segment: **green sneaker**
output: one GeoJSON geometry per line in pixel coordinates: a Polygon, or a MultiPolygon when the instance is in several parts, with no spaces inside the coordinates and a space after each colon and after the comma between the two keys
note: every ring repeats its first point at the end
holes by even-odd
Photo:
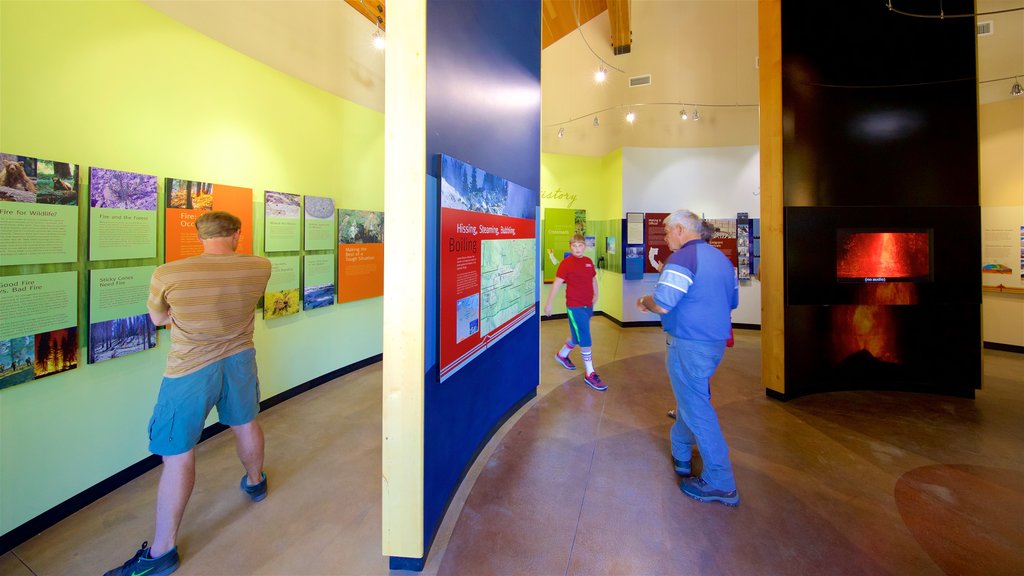
{"type": "Polygon", "coordinates": [[[176,547],[157,558],[150,558],[150,548],[147,542],[143,542],[141,547],[132,558],[119,567],[106,572],[103,576],[166,576],[176,571],[180,564],[180,560],[176,547]]]}
{"type": "Polygon", "coordinates": [[[240,482],[240,489],[254,502],[258,502],[266,498],[267,494],[267,477],[265,472],[262,472],[261,482],[255,485],[249,485],[247,479],[247,475],[243,475],[240,482]]]}

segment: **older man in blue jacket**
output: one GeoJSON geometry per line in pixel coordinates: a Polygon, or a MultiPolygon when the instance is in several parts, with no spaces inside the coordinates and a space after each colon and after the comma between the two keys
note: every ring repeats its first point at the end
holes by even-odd
{"type": "Polygon", "coordinates": [[[731,327],[731,311],[738,306],[738,283],[735,268],[722,252],[701,240],[702,220],[691,211],[681,210],[669,215],[664,222],[667,244],[673,252],[662,269],[654,293],[637,299],[637,309],[660,315],[663,328],[667,335],[667,367],[677,404],[677,419],[670,432],[674,469],[683,479],[679,488],[688,496],[701,502],[720,502],[729,506],[738,506],[739,498],[725,440],[715,411],[710,400],[710,379],[722,359],[731,327]],[[692,477],[690,462],[694,443],[699,448],[704,466],[700,476],[692,477]]]}

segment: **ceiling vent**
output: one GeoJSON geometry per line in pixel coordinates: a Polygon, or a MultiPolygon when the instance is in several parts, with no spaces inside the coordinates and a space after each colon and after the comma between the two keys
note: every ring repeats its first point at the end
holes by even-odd
{"type": "Polygon", "coordinates": [[[986,21],[982,22],[977,22],[977,34],[980,36],[991,35],[993,32],[993,21],[986,21]]]}
{"type": "Polygon", "coordinates": [[[646,75],[630,77],[629,80],[629,87],[633,88],[634,87],[646,86],[651,84],[651,74],[646,75]]]}

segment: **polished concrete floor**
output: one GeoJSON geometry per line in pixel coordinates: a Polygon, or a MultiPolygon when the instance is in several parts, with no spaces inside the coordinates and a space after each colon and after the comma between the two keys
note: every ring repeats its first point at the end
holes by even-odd
{"type": "MultiPolygon", "coordinates": [[[[585,386],[580,372],[568,372],[549,359],[566,334],[565,320],[542,322],[542,374],[539,395],[502,428],[481,455],[455,497],[428,558],[424,574],[464,575],[663,574],[1024,574],[1024,355],[986,350],[984,386],[975,400],[892,392],[848,392],[814,395],[784,403],[766,398],[760,380],[760,333],[740,330],[712,383],[714,399],[730,449],[742,503],[737,509],[692,501],[679,492],[668,454],[668,410],[673,402],[664,371],[664,339],[658,328],[620,329],[604,318],[594,318],[595,361],[610,390],[601,394],[585,386]]],[[[178,539],[184,562],[177,574],[371,575],[388,573],[387,560],[381,556],[380,481],[381,416],[380,365],[372,365],[267,410],[260,418],[266,432],[270,498],[253,506],[236,488],[241,473],[230,434],[221,434],[198,447],[198,481],[178,539]]],[[[1,575],[98,574],[124,561],[151,532],[158,468],[138,478],[0,558],[1,575]]]]}

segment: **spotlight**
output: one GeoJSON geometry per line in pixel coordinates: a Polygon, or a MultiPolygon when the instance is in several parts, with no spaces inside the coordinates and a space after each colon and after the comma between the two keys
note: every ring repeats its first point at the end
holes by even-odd
{"type": "Polygon", "coordinates": [[[685,121],[688,119],[688,115],[684,108],[680,111],[679,116],[680,120],[685,121]]]}
{"type": "MultiPolygon", "coordinates": [[[[384,32],[382,28],[383,23],[383,19],[379,14],[377,17],[377,25],[375,30],[372,35],[372,44],[375,49],[379,51],[383,51],[386,45],[384,32]]],[[[378,10],[382,12],[382,7],[378,4],[378,10]]]]}
{"type": "Polygon", "coordinates": [[[631,111],[630,111],[626,114],[625,118],[628,123],[632,124],[635,120],[635,114],[631,111]]]}
{"type": "Polygon", "coordinates": [[[563,138],[564,134],[564,128],[559,128],[557,135],[558,138],[563,138]]]}
{"type": "Polygon", "coordinates": [[[599,120],[597,116],[595,116],[593,120],[593,126],[595,127],[599,127],[599,120]]]}
{"type": "Polygon", "coordinates": [[[1015,82],[1011,88],[1011,96],[1020,96],[1024,95],[1024,89],[1020,83],[1021,82],[1015,80],[1015,82]]]}
{"type": "Polygon", "coordinates": [[[700,119],[699,111],[695,108],[692,117],[693,121],[699,121],[700,119]]]}
{"type": "Polygon", "coordinates": [[[606,80],[607,76],[607,71],[604,67],[600,67],[598,71],[594,75],[594,79],[596,83],[602,83],[606,80]]]}

